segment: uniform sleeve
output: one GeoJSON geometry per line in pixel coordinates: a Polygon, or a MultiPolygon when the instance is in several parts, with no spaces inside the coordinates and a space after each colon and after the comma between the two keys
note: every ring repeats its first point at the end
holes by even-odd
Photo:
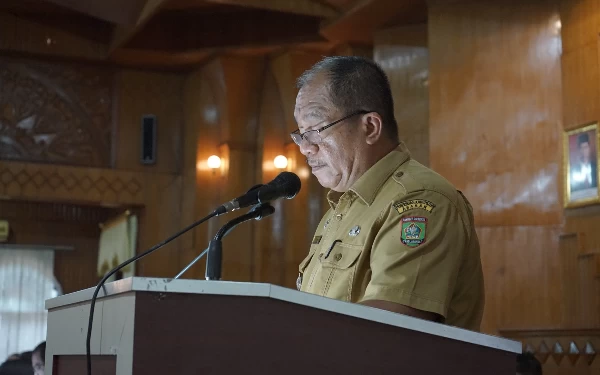
{"type": "Polygon", "coordinates": [[[426,191],[408,194],[393,202],[382,215],[382,226],[375,239],[371,254],[370,263],[372,275],[362,300],[383,300],[408,306],[416,309],[436,313],[446,318],[449,303],[456,282],[458,270],[468,243],[468,237],[465,225],[455,205],[443,195],[436,192],[426,191]]]}

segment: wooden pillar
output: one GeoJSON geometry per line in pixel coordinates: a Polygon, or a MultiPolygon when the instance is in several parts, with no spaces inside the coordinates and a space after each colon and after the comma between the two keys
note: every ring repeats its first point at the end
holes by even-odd
{"type": "Polygon", "coordinates": [[[262,226],[256,239],[256,280],[278,284],[294,288],[300,262],[308,253],[311,238],[323,212],[325,191],[310,173],[303,156],[296,145],[292,142],[289,133],[298,128],[293,115],[297,91],[296,80],[300,74],[319,60],[322,56],[315,53],[289,52],[270,60],[262,96],[259,138],[259,156],[261,160],[261,181],[267,182],[276,176],[281,170],[274,168],[273,160],[276,155],[285,155],[288,159],[288,170],[294,172],[301,178],[302,186],[300,193],[291,201],[279,201],[276,205],[276,213],[272,219],[268,220],[269,226],[262,226]]]}
{"type": "MultiPolygon", "coordinates": [[[[214,60],[188,77],[184,94],[186,119],[183,201],[183,216],[188,224],[209,213],[219,205],[242,194],[255,183],[255,149],[259,91],[262,84],[264,65],[262,58],[223,57],[214,60]],[[221,167],[215,170],[208,168],[207,160],[212,154],[221,157],[221,167]]],[[[244,223],[223,241],[223,280],[251,281],[252,259],[252,224],[244,223]]],[[[221,226],[243,211],[221,216],[198,228],[186,240],[181,263],[182,267],[207,247],[210,240],[221,226]]],[[[205,263],[201,262],[184,277],[204,278],[205,263]]]]}

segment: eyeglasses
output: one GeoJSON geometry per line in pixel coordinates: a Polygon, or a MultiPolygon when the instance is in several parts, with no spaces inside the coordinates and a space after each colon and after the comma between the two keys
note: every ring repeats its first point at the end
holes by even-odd
{"type": "Polygon", "coordinates": [[[366,114],[373,111],[369,111],[361,110],[352,113],[321,128],[307,131],[301,134],[299,129],[291,133],[290,135],[294,142],[299,146],[304,138],[309,144],[314,145],[320,144],[322,141],[321,132],[347,119],[357,115],[366,114]]]}

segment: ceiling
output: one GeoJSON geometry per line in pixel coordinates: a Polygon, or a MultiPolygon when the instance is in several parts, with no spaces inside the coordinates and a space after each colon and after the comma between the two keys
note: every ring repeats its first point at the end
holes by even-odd
{"type": "Polygon", "coordinates": [[[218,54],[261,55],[291,48],[302,50],[330,51],[338,45],[348,43],[362,45],[372,44],[374,31],[393,26],[424,23],[427,17],[426,0],[101,0],[0,0],[0,12],[66,32],[105,46],[106,52],[105,60],[121,65],[173,69],[187,69],[195,66],[218,54]]]}

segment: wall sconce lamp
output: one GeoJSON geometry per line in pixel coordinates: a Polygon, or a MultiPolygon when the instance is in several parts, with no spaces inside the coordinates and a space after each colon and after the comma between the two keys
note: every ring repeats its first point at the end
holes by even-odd
{"type": "Polygon", "coordinates": [[[283,169],[287,168],[288,164],[288,160],[285,156],[281,155],[279,155],[274,158],[274,164],[275,168],[279,169],[283,169]]]}
{"type": "Polygon", "coordinates": [[[210,169],[214,170],[220,168],[221,164],[221,158],[215,155],[211,155],[207,160],[207,165],[210,169]]]}

